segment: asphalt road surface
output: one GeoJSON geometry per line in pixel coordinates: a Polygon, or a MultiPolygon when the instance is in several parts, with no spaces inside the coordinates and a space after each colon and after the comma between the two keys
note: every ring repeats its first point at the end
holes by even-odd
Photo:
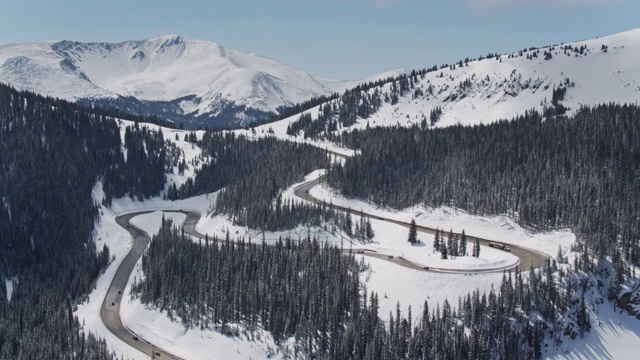
{"type": "MultiPolygon", "coordinates": [[[[527,270],[532,266],[536,268],[542,267],[547,260],[548,256],[542,253],[515,245],[507,244],[492,240],[480,238],[466,233],[467,243],[474,243],[477,237],[481,245],[488,246],[490,242],[510,246],[512,254],[519,258],[519,262],[508,268],[503,267],[491,270],[483,269],[467,269],[458,271],[431,267],[427,268],[414,264],[402,258],[391,258],[387,255],[365,250],[364,255],[371,256],[392,261],[400,265],[417,269],[428,271],[446,272],[457,273],[500,272],[517,267],[527,270]]],[[[317,179],[303,184],[294,189],[294,194],[298,197],[308,201],[314,202],[319,204],[324,202],[310,195],[309,191],[314,187],[320,184],[324,180],[324,175],[317,179]]],[[[410,223],[382,217],[332,204],[333,209],[344,211],[351,211],[353,215],[363,216],[403,226],[409,228],[410,223]]],[[[431,234],[435,234],[436,229],[417,225],[416,227],[419,232],[431,234]]]]}
{"type": "MultiPolygon", "coordinates": [[[[101,318],[107,329],[115,335],[121,340],[146,355],[152,359],[181,359],[181,358],[157,347],[143,339],[140,335],[134,333],[125,327],[122,322],[120,316],[120,306],[124,290],[135,265],[149,244],[150,238],[147,233],[130,223],[131,218],[139,215],[152,212],[153,211],[142,211],[116,217],[116,222],[130,233],[134,241],[132,247],[118,268],[106,294],[101,309],[101,318]]],[[[192,212],[185,212],[188,218],[195,216],[197,220],[200,215],[192,212]]]]}

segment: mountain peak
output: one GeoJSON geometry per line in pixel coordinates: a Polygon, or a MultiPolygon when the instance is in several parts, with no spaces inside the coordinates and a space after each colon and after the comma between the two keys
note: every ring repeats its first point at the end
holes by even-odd
{"type": "Polygon", "coordinates": [[[124,107],[130,111],[158,114],[177,121],[210,126],[237,126],[241,122],[248,122],[277,112],[281,107],[304,101],[310,98],[342,91],[359,83],[355,81],[345,82],[321,79],[266,58],[233,50],[209,41],[188,40],[179,35],[168,35],[146,40],[131,40],[118,43],[94,43],[63,40],[55,42],[7,45],[0,48],[0,81],[8,83],[17,88],[74,101],[124,107]]]}

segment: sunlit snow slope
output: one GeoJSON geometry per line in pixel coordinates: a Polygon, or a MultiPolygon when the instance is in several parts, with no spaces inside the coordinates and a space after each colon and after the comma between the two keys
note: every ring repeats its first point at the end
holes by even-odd
{"type": "MultiPolygon", "coordinates": [[[[500,119],[511,119],[533,108],[542,113],[546,109],[553,108],[554,89],[562,89],[563,96],[557,100],[568,114],[574,113],[583,105],[596,105],[604,103],[636,104],[640,98],[640,28],[613,35],[594,39],[538,48],[528,48],[505,54],[490,54],[474,60],[464,61],[432,69],[422,76],[416,76],[410,88],[398,97],[398,103],[390,102],[392,88],[400,88],[399,81],[367,90],[370,97],[378,93],[386,100],[378,111],[366,119],[362,119],[352,128],[362,128],[366,126],[403,126],[420,125],[423,120],[431,124],[431,111],[440,108],[442,113],[434,126],[443,127],[458,124],[469,125],[493,122],[500,119]]],[[[283,133],[287,125],[297,120],[298,114],[282,121],[284,125],[270,124],[273,129],[280,128],[283,133]]],[[[316,108],[308,112],[316,119],[318,112],[316,108]]]]}
{"type": "Polygon", "coordinates": [[[316,96],[340,92],[360,81],[336,81],[321,79],[258,55],[242,53],[212,42],[191,40],[178,36],[167,36],[149,40],[114,43],[85,43],[66,41],[17,44],[0,46],[0,81],[21,89],[78,102],[112,105],[134,112],[159,114],[176,121],[183,121],[188,124],[236,126],[249,122],[268,113],[275,113],[280,107],[304,101],[316,96]]]}

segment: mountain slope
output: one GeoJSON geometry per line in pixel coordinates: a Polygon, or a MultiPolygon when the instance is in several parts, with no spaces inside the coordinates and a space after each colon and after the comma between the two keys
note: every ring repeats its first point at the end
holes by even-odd
{"type": "MultiPolygon", "coordinates": [[[[567,44],[527,49],[506,54],[490,54],[477,60],[459,61],[458,63],[416,72],[414,76],[400,77],[394,82],[369,89],[358,97],[358,104],[344,104],[356,97],[350,96],[335,101],[333,108],[342,108],[332,114],[332,119],[340,121],[342,111],[361,107],[376,102],[376,96],[381,104],[379,108],[370,110],[366,119],[358,113],[358,122],[351,128],[363,128],[367,126],[409,126],[425,122],[440,127],[462,124],[470,125],[493,122],[500,119],[510,119],[531,109],[550,114],[574,113],[583,105],[593,105],[612,102],[619,103],[636,103],[640,96],[640,63],[636,62],[640,50],[640,28],[610,36],[567,44]]],[[[277,124],[268,125],[283,136],[287,127],[299,119],[301,115],[295,115],[277,124]]],[[[317,120],[319,112],[317,107],[308,113],[317,120]]]]}
{"type": "Polygon", "coordinates": [[[553,105],[554,89],[562,88],[567,90],[559,101],[572,112],[581,106],[612,102],[635,103],[640,96],[640,64],[636,61],[640,48],[640,29],[601,38],[513,53],[473,62],[453,70],[446,69],[432,74],[425,79],[434,85],[434,95],[424,97],[425,110],[406,106],[406,112],[423,111],[438,105],[442,107],[441,126],[463,123],[469,124],[491,122],[501,118],[511,118],[533,108],[540,111],[553,105]]]}
{"type": "Polygon", "coordinates": [[[0,80],[22,90],[27,90],[82,103],[95,103],[114,106],[140,113],[153,113],[192,125],[227,126],[238,126],[252,121],[257,117],[277,112],[279,108],[319,96],[341,91],[358,83],[357,81],[336,81],[321,79],[266,58],[229,49],[212,42],[187,40],[179,36],[167,36],[149,40],[115,43],[85,43],[66,41],[6,45],[0,47],[0,80]]]}

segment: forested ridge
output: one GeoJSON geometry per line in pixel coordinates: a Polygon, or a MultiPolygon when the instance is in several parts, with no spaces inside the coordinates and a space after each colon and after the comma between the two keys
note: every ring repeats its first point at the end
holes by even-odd
{"type": "MultiPolygon", "coordinates": [[[[160,192],[164,183],[151,178],[157,174],[152,167],[165,167],[148,159],[147,154],[162,158],[163,146],[138,158],[138,162],[146,164],[147,173],[136,172],[123,158],[119,127],[114,120],[67,102],[18,91],[0,84],[0,359],[112,359],[105,342],[83,332],[73,313],[74,307],[89,291],[93,282],[110,260],[108,248],[96,249],[91,237],[94,222],[98,217],[98,205],[93,202],[91,192],[98,179],[103,181],[108,199],[131,192],[131,196],[147,197],[160,192]],[[16,277],[11,300],[7,300],[5,278],[16,277]]],[[[148,131],[135,126],[127,131],[131,137],[124,146],[134,154],[134,146],[150,147],[155,138],[148,131]]]]}

